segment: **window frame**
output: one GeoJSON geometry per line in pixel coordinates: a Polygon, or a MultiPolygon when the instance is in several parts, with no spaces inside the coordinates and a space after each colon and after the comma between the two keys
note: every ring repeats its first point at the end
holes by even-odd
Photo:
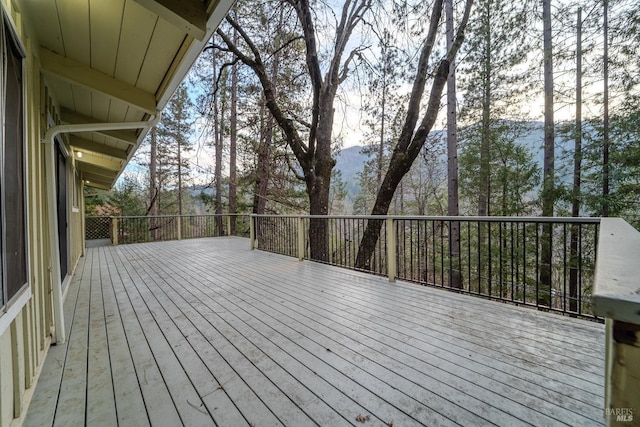
{"type": "Polygon", "coordinates": [[[29,137],[27,121],[27,113],[28,91],[26,50],[19,36],[14,22],[4,3],[0,3],[0,128],[4,131],[0,132],[0,206],[0,252],[2,256],[2,265],[0,269],[0,291],[2,295],[0,299],[0,335],[4,332],[18,315],[32,296],[31,289],[30,252],[29,237],[29,209],[28,148],[29,137]],[[6,211],[7,207],[5,189],[5,137],[7,70],[7,58],[11,49],[16,51],[21,70],[21,107],[22,169],[22,204],[24,232],[22,237],[24,241],[25,271],[25,282],[9,297],[6,273],[7,258],[4,254],[6,246],[6,211]]]}

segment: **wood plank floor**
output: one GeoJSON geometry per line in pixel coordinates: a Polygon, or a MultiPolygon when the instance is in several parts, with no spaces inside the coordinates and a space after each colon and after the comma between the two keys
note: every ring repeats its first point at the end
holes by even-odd
{"type": "Polygon", "coordinates": [[[26,426],[148,426],[232,426],[449,425],[562,425],[583,426],[603,424],[604,327],[599,324],[400,282],[391,284],[383,278],[258,251],[250,251],[247,239],[217,238],[92,248],[80,262],[64,303],[68,342],[51,348],[26,419],[26,426]]]}

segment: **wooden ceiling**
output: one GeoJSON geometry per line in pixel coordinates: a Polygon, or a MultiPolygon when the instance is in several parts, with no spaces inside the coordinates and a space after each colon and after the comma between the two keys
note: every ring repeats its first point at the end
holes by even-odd
{"type": "MultiPolygon", "coordinates": [[[[233,0],[22,0],[38,41],[40,64],[47,86],[57,102],[62,123],[112,123],[147,120],[163,109],[210,37],[233,4],[233,0]]],[[[110,189],[144,138],[144,130],[123,130],[103,132],[86,132],[68,135],[68,140],[74,152],[82,151],[82,158],[76,158],[76,163],[88,185],[110,189]]]]}

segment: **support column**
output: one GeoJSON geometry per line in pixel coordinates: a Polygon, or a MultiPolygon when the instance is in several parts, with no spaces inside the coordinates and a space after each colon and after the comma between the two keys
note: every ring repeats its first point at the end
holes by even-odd
{"type": "Polygon", "coordinates": [[[606,334],[605,361],[605,389],[604,418],[607,426],[640,426],[640,301],[638,297],[638,279],[640,272],[636,257],[640,252],[640,233],[620,218],[601,218],[600,223],[593,295],[593,309],[595,314],[605,319],[606,334]]]}
{"type": "Polygon", "coordinates": [[[388,217],[386,220],[386,238],[387,260],[387,264],[388,276],[389,282],[394,282],[397,274],[396,253],[397,255],[396,246],[396,238],[395,223],[393,217],[388,217]]]}
{"type": "Polygon", "coordinates": [[[118,219],[115,217],[111,217],[111,225],[112,245],[117,247],[118,243],[118,219]]]}
{"type": "Polygon", "coordinates": [[[615,320],[607,319],[607,365],[606,387],[605,418],[608,426],[622,426],[635,425],[640,419],[640,325],[615,320]]]}
{"type": "Polygon", "coordinates": [[[249,225],[250,231],[249,229],[250,235],[250,249],[253,250],[255,249],[255,216],[250,214],[249,219],[249,225]]]}
{"type": "Polygon", "coordinates": [[[299,262],[304,260],[305,244],[304,225],[304,221],[303,217],[297,217],[297,248],[298,258],[299,262]]]}

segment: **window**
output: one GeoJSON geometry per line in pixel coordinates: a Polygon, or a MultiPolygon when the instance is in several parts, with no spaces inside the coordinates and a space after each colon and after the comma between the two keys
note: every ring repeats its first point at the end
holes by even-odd
{"type": "Polygon", "coordinates": [[[0,49],[2,60],[0,67],[0,117],[2,123],[0,160],[0,211],[2,235],[0,246],[2,261],[0,268],[0,306],[5,313],[13,300],[27,284],[26,216],[25,209],[25,163],[24,159],[25,147],[24,125],[23,56],[8,20],[3,13],[0,49]]]}

